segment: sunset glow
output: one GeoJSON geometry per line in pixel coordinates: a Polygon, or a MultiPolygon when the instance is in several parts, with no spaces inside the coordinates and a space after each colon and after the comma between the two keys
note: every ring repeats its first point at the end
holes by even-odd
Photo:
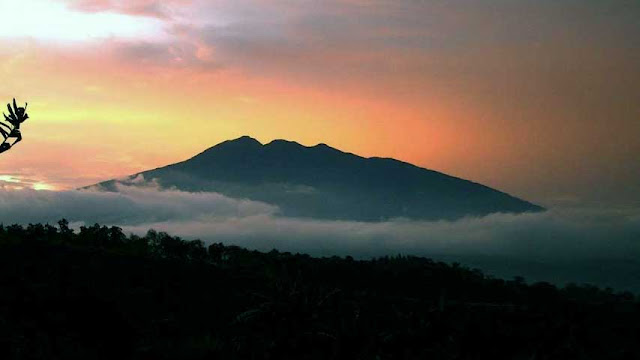
{"type": "Polygon", "coordinates": [[[640,359],[640,154],[640,0],[0,0],[0,106],[6,110],[0,121],[0,303],[1,359],[394,359],[398,358],[477,359],[640,359]]]}
{"type": "Polygon", "coordinates": [[[492,7],[480,2],[454,1],[455,6],[435,1],[361,1],[293,2],[174,0],[166,1],[67,0],[20,0],[0,3],[0,72],[0,101],[28,101],[31,119],[24,127],[25,139],[18,150],[1,155],[0,180],[6,184],[17,178],[29,179],[32,189],[69,189],[179,161],[227,139],[250,135],[264,142],[283,137],[309,146],[322,142],[343,150],[367,156],[392,157],[492,186],[543,204],[578,201],[639,202],[640,104],[639,6],[620,1],[603,4],[585,1],[580,7],[552,2],[496,2],[492,7]],[[605,9],[610,14],[605,21],[592,21],[605,9]]]}

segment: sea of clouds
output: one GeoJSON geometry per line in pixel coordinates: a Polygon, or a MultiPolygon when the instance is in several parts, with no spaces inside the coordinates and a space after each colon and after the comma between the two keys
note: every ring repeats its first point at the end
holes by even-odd
{"type": "Polygon", "coordinates": [[[172,190],[161,190],[154,186],[119,186],[119,192],[77,191],[0,190],[0,221],[5,224],[47,222],[53,224],[65,217],[75,226],[96,223],[121,226],[125,231],[143,235],[150,228],[191,239],[238,245],[253,249],[298,252],[319,256],[348,255],[358,258],[367,258],[388,255],[415,255],[477,267],[495,276],[508,277],[521,275],[530,280],[540,281],[589,283],[640,292],[640,211],[632,209],[617,210],[589,209],[553,209],[541,213],[513,214],[494,214],[483,217],[471,217],[453,221],[421,221],[398,219],[381,222],[335,221],[281,217],[276,206],[254,201],[234,199],[213,192],[195,193],[172,190]]]}

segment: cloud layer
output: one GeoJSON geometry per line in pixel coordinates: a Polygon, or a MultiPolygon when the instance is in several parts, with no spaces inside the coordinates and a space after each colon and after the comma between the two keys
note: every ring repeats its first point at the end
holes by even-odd
{"type": "Polygon", "coordinates": [[[90,223],[99,222],[105,224],[128,225],[137,225],[169,221],[196,221],[204,217],[224,218],[253,216],[260,214],[273,214],[277,208],[267,204],[245,200],[235,200],[216,193],[190,193],[174,191],[158,191],[154,188],[121,187],[122,193],[83,191],[37,191],[33,190],[15,191],[0,191],[0,218],[5,224],[14,223],[45,222],[53,223],[62,218],[66,218],[73,222],[90,223]]]}
{"type": "Polygon", "coordinates": [[[253,201],[232,199],[216,193],[190,193],[178,191],[160,191],[155,188],[120,187],[120,193],[85,191],[0,191],[0,218],[5,223],[54,222],[64,217],[77,225],[98,222],[102,224],[122,226],[128,232],[143,234],[150,228],[191,239],[199,238],[207,242],[221,242],[267,251],[274,248],[283,251],[308,253],[316,256],[349,255],[360,258],[401,254],[425,256],[448,261],[457,261],[486,270],[500,276],[522,275],[534,280],[587,282],[640,290],[640,217],[636,211],[568,210],[551,210],[544,213],[515,215],[511,214],[496,214],[480,218],[430,222],[399,219],[393,221],[374,223],[288,218],[279,217],[277,207],[253,201]]]}

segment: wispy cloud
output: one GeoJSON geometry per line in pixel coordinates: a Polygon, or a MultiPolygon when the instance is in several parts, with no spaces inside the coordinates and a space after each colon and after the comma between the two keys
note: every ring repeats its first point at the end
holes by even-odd
{"type": "Polygon", "coordinates": [[[121,13],[129,15],[155,17],[163,19],[167,19],[170,7],[177,4],[187,4],[192,1],[186,0],[166,0],[162,1],[158,0],[64,0],[71,9],[86,12],[112,12],[121,13]]]}

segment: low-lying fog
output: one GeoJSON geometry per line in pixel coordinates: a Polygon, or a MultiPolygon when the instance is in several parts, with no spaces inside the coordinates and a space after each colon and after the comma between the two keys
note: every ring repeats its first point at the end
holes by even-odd
{"type": "Polygon", "coordinates": [[[349,255],[359,258],[401,254],[418,255],[479,268],[492,275],[507,278],[522,274],[528,281],[550,281],[561,285],[567,282],[588,283],[640,292],[640,210],[553,209],[542,213],[514,215],[510,214],[495,214],[480,218],[466,218],[455,221],[417,221],[401,219],[375,223],[288,218],[278,216],[278,208],[259,202],[232,199],[215,193],[190,193],[178,191],[161,191],[154,187],[121,187],[119,193],[88,191],[68,191],[0,190],[0,219],[4,224],[53,223],[64,217],[76,226],[96,223],[121,226],[125,231],[142,234],[151,228],[189,239],[200,239],[206,242],[220,242],[266,251],[273,249],[311,254],[316,256],[349,255]]]}

